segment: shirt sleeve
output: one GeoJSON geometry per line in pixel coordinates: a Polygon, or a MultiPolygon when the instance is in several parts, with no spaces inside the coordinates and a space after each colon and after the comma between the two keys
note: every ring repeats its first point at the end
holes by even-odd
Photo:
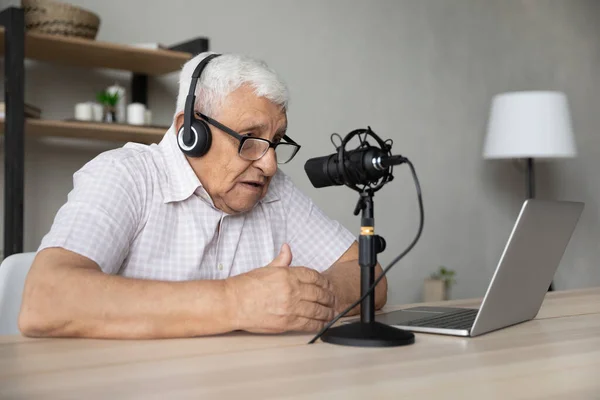
{"type": "Polygon", "coordinates": [[[291,248],[293,257],[293,265],[299,265],[314,269],[321,272],[326,270],[344,254],[357,238],[340,223],[330,218],[306,195],[299,190],[292,182],[290,178],[286,176],[286,197],[290,195],[285,202],[286,216],[286,239],[291,248]]]}
{"type": "Polygon", "coordinates": [[[96,262],[104,273],[116,274],[126,257],[139,225],[142,205],[139,184],[131,175],[131,168],[126,168],[123,163],[104,155],[100,155],[75,173],[73,179],[74,187],[68,195],[67,201],[58,211],[49,232],[43,238],[37,251],[51,247],[60,247],[75,252],[96,262]]]}

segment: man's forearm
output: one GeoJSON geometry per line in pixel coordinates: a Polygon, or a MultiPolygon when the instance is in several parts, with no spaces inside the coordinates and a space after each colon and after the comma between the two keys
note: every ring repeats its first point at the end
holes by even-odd
{"type": "MultiPolygon", "coordinates": [[[[324,274],[332,283],[334,287],[338,302],[337,309],[338,312],[342,311],[360,298],[360,267],[357,260],[352,261],[339,262],[331,266],[324,274]]],[[[377,286],[375,290],[375,308],[379,309],[384,306],[387,300],[387,279],[384,277],[377,286]]],[[[383,272],[379,264],[375,268],[375,279],[383,272]]],[[[346,315],[356,315],[360,310],[360,306],[358,306],[346,315]]]]}
{"type": "Polygon", "coordinates": [[[222,333],[235,329],[225,281],[204,281],[168,282],[132,279],[108,275],[97,269],[66,266],[37,266],[33,265],[25,290],[19,325],[24,334],[31,336],[115,338],[155,338],[186,337],[222,333]]]}

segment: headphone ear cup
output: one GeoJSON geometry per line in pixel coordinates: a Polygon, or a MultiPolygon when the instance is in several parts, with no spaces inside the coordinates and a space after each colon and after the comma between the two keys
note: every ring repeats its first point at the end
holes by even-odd
{"type": "Polygon", "coordinates": [[[212,141],[212,137],[210,129],[208,125],[205,121],[194,119],[191,125],[191,138],[188,142],[184,141],[184,126],[179,131],[177,137],[177,141],[180,148],[183,153],[191,157],[200,157],[206,154],[210,148],[212,141]]]}

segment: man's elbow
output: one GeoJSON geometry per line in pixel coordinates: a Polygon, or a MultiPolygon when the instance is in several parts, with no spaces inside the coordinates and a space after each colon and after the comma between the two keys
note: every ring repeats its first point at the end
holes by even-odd
{"type": "Polygon", "coordinates": [[[39,283],[29,280],[25,287],[20,311],[18,319],[18,327],[20,331],[24,336],[33,337],[43,337],[56,336],[67,323],[60,318],[56,313],[56,309],[52,303],[57,300],[56,296],[60,296],[60,290],[52,289],[52,286],[45,283],[39,283]]]}
{"type": "Polygon", "coordinates": [[[48,323],[42,318],[40,314],[33,311],[29,308],[26,309],[22,308],[19,315],[18,322],[18,327],[20,331],[24,336],[33,337],[43,337],[48,335],[48,323]]]}

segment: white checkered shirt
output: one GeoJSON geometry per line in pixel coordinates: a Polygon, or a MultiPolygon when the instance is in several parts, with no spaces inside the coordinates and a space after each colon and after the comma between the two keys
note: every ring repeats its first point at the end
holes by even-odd
{"type": "Polygon", "coordinates": [[[271,181],[267,194],[250,212],[236,215],[229,215],[217,209],[177,145],[172,127],[159,144],[147,145],[128,143],[124,147],[100,154],[74,174],[74,189],[69,193],[67,202],[59,209],[49,233],[44,237],[38,250],[49,247],[61,247],[80,254],[96,262],[105,273],[137,278],[176,281],[198,279],[223,279],[267,265],[278,253],[283,243],[289,243],[293,256],[292,265],[309,267],[321,271],[326,270],[348,249],[356,238],[339,223],[329,218],[279,170],[271,181]]]}

